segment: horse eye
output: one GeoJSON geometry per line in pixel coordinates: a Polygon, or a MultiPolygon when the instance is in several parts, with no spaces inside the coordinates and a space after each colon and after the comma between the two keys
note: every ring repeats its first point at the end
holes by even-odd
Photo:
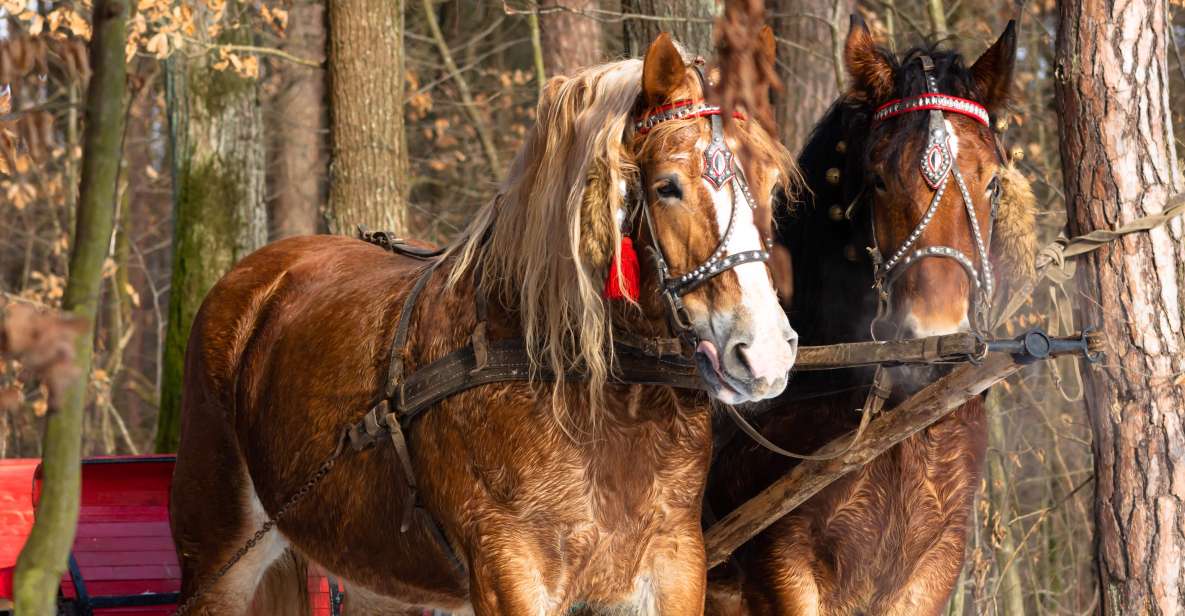
{"type": "Polygon", "coordinates": [[[654,190],[660,199],[682,199],[683,192],[677,179],[671,178],[662,178],[654,186],[654,190]]]}
{"type": "Polygon", "coordinates": [[[995,199],[998,195],[1000,191],[1000,181],[998,177],[993,177],[989,183],[986,189],[986,196],[990,199],[995,199]]]}
{"type": "Polygon", "coordinates": [[[882,176],[873,172],[871,179],[874,189],[878,192],[883,192],[887,190],[887,186],[882,176]]]}

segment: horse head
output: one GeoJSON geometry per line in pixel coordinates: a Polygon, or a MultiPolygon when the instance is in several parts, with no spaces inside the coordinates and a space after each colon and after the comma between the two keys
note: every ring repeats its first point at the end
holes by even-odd
{"type": "Polygon", "coordinates": [[[967,331],[988,332],[993,292],[999,276],[1010,277],[1028,261],[1015,255],[1016,237],[1035,240],[1030,211],[1028,228],[1016,228],[1013,219],[1027,212],[1000,211],[1004,191],[1029,190],[1022,177],[1011,170],[992,121],[1006,105],[1013,75],[1017,43],[1015,22],[1011,22],[996,42],[968,68],[959,54],[935,48],[916,48],[897,58],[874,44],[866,26],[855,17],[844,48],[844,61],[853,83],[849,101],[865,110],[866,137],[852,142],[863,176],[851,180],[862,183],[864,212],[870,221],[870,249],[880,306],[873,332],[892,337],[919,337],[967,331]],[[1002,241],[1014,245],[1011,254],[991,249],[1002,241]],[[998,223],[1001,216],[1009,217],[1007,226],[998,223]],[[992,266],[1006,264],[1003,273],[992,266]]]}
{"type": "MultiPolygon", "coordinates": [[[[665,33],[653,42],[643,61],[629,60],[587,68],[571,76],[551,78],[538,105],[536,122],[518,155],[500,197],[478,219],[468,235],[471,258],[484,264],[483,286],[519,310],[525,341],[537,361],[553,369],[581,364],[589,377],[589,392],[595,401],[610,371],[614,328],[678,335],[695,349],[700,373],[715,398],[732,404],[771,397],[783,391],[796,353],[797,337],[780,307],[767,266],[774,196],[792,179],[793,158],[765,129],[739,109],[730,123],[707,100],[709,85],[697,60],[687,57],[665,33]]],[[[772,55],[772,35],[763,36],[772,55]]]]}

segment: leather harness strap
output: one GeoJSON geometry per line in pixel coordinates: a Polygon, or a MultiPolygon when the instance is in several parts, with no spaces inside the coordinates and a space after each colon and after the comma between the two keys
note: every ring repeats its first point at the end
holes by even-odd
{"type": "MultiPolygon", "coordinates": [[[[405,426],[428,408],[449,397],[475,387],[496,382],[554,382],[557,375],[541,367],[532,368],[523,340],[515,338],[488,342],[484,353],[487,359],[482,367],[478,363],[478,350],[472,345],[465,346],[419,369],[398,385],[392,399],[405,426]]],[[[663,385],[683,389],[697,390],[703,388],[692,362],[680,356],[647,354],[638,348],[617,344],[615,348],[614,373],[609,380],[612,384],[663,385]]],[[[565,381],[580,381],[586,377],[582,370],[565,371],[565,381]]]]}

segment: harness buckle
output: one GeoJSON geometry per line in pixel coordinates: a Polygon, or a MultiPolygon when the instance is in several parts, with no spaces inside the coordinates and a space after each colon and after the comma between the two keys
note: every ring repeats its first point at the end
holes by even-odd
{"type": "Polygon", "coordinates": [[[388,401],[385,399],[374,407],[357,423],[348,428],[348,437],[351,448],[355,451],[361,451],[375,444],[378,438],[385,429],[380,423],[379,416],[388,414],[390,407],[388,401]]]}

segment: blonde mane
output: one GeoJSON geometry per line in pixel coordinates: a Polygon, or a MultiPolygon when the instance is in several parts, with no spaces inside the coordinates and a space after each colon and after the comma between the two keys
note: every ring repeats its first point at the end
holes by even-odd
{"type": "MultiPolygon", "coordinates": [[[[633,184],[638,172],[625,141],[630,132],[631,112],[640,93],[642,61],[628,60],[587,68],[573,76],[551,78],[537,107],[537,119],[518,154],[499,195],[481,209],[465,233],[449,250],[458,257],[449,279],[451,286],[466,280],[465,273],[478,263],[482,269],[480,292],[518,310],[526,346],[534,368],[544,366],[561,380],[565,370],[578,365],[587,373],[589,402],[593,409],[601,406],[602,390],[610,375],[612,334],[609,309],[602,297],[604,276],[622,235],[613,217],[625,200],[623,188],[633,184]]],[[[565,413],[561,386],[553,389],[553,407],[565,413]]]]}

